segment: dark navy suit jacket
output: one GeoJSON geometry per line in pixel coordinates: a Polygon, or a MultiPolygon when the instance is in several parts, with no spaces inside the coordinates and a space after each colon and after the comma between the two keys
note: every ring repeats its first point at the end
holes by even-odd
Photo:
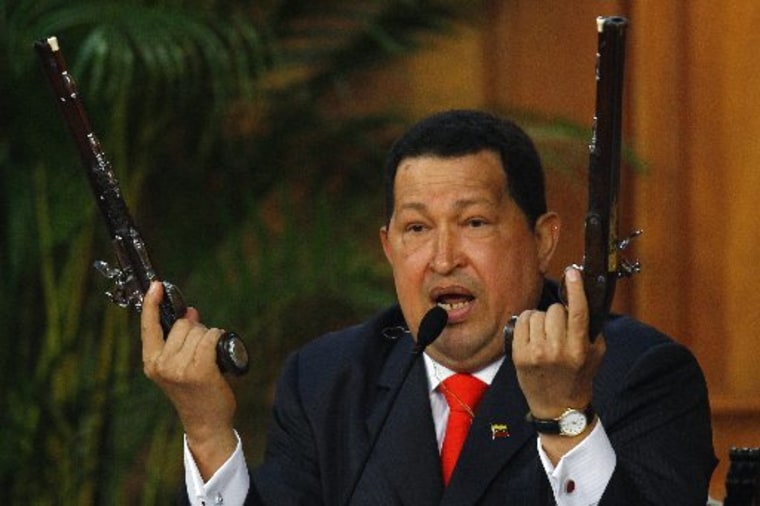
{"type": "MultiPolygon", "coordinates": [[[[524,420],[528,409],[510,359],[505,360],[479,406],[468,437],[448,488],[443,486],[423,360],[417,360],[402,386],[402,374],[412,355],[412,340],[395,328],[406,325],[398,307],[393,307],[366,323],[319,338],[292,355],[285,364],[278,386],[264,462],[253,474],[247,504],[275,506],[300,505],[343,505],[359,473],[373,436],[381,429],[378,441],[356,487],[351,504],[364,506],[493,505],[505,506],[554,504],[548,480],[537,455],[535,430],[524,420]],[[493,438],[491,427],[494,423],[507,425],[509,436],[493,438]],[[396,388],[402,388],[383,427],[381,423],[396,388]]],[[[709,478],[715,466],[707,394],[703,374],[690,351],[650,327],[624,316],[613,316],[603,329],[608,349],[595,381],[593,402],[616,453],[618,464],[602,499],[601,505],[706,505],[709,478]]],[[[543,308],[553,301],[551,296],[544,295],[543,308]]]]}

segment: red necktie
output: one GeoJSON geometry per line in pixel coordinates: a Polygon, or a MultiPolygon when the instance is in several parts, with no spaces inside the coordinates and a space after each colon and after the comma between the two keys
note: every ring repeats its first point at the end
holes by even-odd
{"type": "Polygon", "coordinates": [[[448,403],[450,410],[447,426],[441,453],[441,458],[444,482],[447,485],[468,433],[477,406],[488,385],[471,375],[458,373],[451,376],[442,382],[441,389],[448,403]]]}

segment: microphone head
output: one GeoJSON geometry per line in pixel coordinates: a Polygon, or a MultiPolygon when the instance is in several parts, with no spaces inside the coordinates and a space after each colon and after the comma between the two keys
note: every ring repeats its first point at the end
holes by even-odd
{"type": "Polygon", "coordinates": [[[427,312],[420,323],[415,350],[416,353],[420,353],[439,336],[447,324],[448,318],[448,314],[446,310],[441,307],[436,305],[427,312]]]}

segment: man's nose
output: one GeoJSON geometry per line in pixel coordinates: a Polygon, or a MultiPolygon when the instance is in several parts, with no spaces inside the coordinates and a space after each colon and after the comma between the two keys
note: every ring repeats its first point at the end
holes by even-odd
{"type": "Polygon", "coordinates": [[[433,250],[430,265],[431,270],[439,274],[447,274],[461,266],[463,259],[463,254],[461,246],[461,241],[456,232],[446,227],[442,227],[438,229],[435,237],[433,250]]]}

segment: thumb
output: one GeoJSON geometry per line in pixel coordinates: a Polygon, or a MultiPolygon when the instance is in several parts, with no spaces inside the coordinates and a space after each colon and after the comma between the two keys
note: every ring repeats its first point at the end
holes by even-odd
{"type": "Polygon", "coordinates": [[[153,281],[143,298],[141,313],[141,336],[142,342],[143,362],[147,363],[153,360],[153,358],[160,354],[164,344],[164,337],[163,330],[160,324],[159,309],[159,304],[163,296],[163,284],[158,281],[153,281]]]}

